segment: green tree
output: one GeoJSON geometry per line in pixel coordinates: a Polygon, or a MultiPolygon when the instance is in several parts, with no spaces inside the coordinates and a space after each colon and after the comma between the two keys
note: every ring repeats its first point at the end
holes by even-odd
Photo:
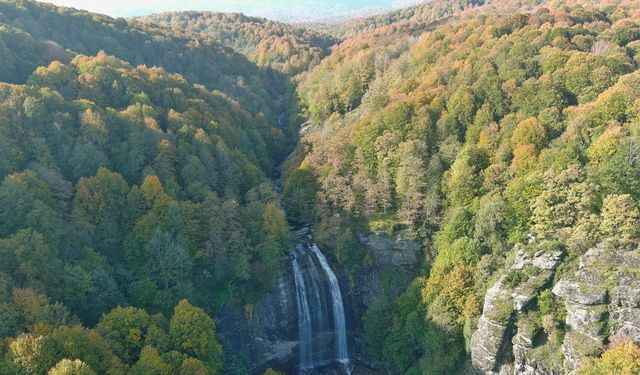
{"type": "Polygon", "coordinates": [[[96,244],[96,249],[113,260],[122,258],[121,248],[122,241],[128,221],[126,216],[127,198],[129,191],[129,186],[119,173],[112,172],[105,168],[100,168],[94,177],[81,178],[77,184],[74,202],[74,206],[78,211],[81,220],[91,224],[95,227],[92,233],[92,237],[96,244]]]}
{"type": "Polygon", "coordinates": [[[139,360],[130,368],[129,375],[172,375],[172,369],[170,365],[166,363],[155,348],[148,346],[146,346],[142,349],[139,360]]]}
{"type": "Polygon", "coordinates": [[[141,350],[145,342],[145,335],[150,322],[150,317],[144,310],[132,307],[118,307],[105,314],[104,314],[96,326],[96,330],[109,342],[112,349],[125,363],[132,364],[139,356],[141,350]]]}
{"type": "Polygon", "coordinates": [[[313,212],[316,193],[318,189],[315,177],[313,171],[309,168],[299,168],[291,171],[287,177],[285,182],[283,194],[283,203],[289,219],[301,223],[310,223],[313,219],[313,212]]]}
{"type": "Polygon", "coordinates": [[[265,238],[259,247],[259,255],[260,263],[264,271],[261,275],[260,278],[264,284],[269,289],[275,287],[277,280],[281,273],[280,267],[282,259],[289,244],[288,231],[288,225],[279,207],[274,203],[268,203],[265,207],[263,218],[263,226],[265,234],[265,238]]]}
{"type": "Polygon", "coordinates": [[[75,360],[63,359],[54,367],[49,370],[48,375],[96,375],[96,372],[91,369],[91,368],[80,360],[75,360]]]}
{"type": "Polygon", "coordinates": [[[222,365],[222,347],[219,343],[216,334],[215,327],[215,323],[202,309],[193,306],[186,300],[181,300],[175,308],[170,323],[170,334],[175,344],[177,349],[188,355],[201,360],[206,363],[212,374],[217,374],[222,365]]]}
{"type": "Polygon", "coordinates": [[[148,262],[150,276],[154,278],[160,286],[166,289],[187,279],[193,266],[193,262],[190,256],[186,242],[182,237],[176,238],[169,233],[156,229],[151,236],[146,246],[145,250],[149,257],[148,262]]]}
{"type": "Polygon", "coordinates": [[[73,358],[78,359],[87,364],[90,368],[99,373],[105,373],[122,374],[126,368],[111,349],[108,342],[97,331],[84,328],[78,325],[73,327],[63,326],[57,328],[46,337],[56,355],[56,362],[61,359],[68,358],[73,358]]]}
{"type": "Polygon", "coordinates": [[[0,264],[0,271],[11,275],[17,286],[28,286],[42,293],[49,292],[54,297],[62,297],[65,292],[64,288],[60,284],[64,272],[62,263],[58,258],[55,249],[51,249],[43,235],[31,229],[22,229],[11,236],[0,240],[0,256],[3,260],[0,264]]]}

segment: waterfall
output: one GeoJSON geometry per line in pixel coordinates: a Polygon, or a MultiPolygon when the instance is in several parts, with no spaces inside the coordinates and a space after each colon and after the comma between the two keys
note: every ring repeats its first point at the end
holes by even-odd
{"type": "Polygon", "coordinates": [[[311,320],[311,316],[308,303],[305,282],[296,256],[293,260],[293,269],[294,273],[297,303],[299,338],[300,360],[300,369],[306,369],[312,365],[311,320]]]}
{"type": "Polygon", "coordinates": [[[295,284],[298,319],[299,341],[299,368],[302,373],[313,373],[314,368],[337,363],[345,367],[347,374],[349,364],[345,315],[341,292],[337,278],[324,255],[316,244],[297,244],[293,254],[292,264],[295,284]]]}
{"type": "Polygon", "coordinates": [[[336,359],[343,364],[347,364],[348,360],[348,355],[346,333],[346,329],[345,316],[341,292],[337,278],[335,274],[330,267],[324,255],[319,249],[316,244],[313,244],[311,249],[316,256],[327,276],[329,280],[333,307],[334,322],[335,332],[337,337],[336,348],[336,359]]]}

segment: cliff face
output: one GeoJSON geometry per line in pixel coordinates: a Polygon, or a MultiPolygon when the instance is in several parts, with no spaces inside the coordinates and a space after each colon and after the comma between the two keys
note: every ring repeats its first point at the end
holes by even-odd
{"type": "Polygon", "coordinates": [[[526,311],[534,302],[539,292],[547,286],[552,278],[558,265],[564,254],[553,249],[544,249],[544,243],[540,246],[517,250],[515,260],[508,273],[502,276],[498,280],[487,292],[483,309],[483,313],[478,323],[478,327],[471,339],[471,350],[472,364],[478,373],[484,374],[531,373],[543,374],[552,372],[534,371],[539,365],[527,362],[527,352],[532,348],[534,340],[534,332],[519,324],[519,315],[526,311]]]}
{"type": "Polygon", "coordinates": [[[610,243],[602,243],[588,251],[581,259],[577,270],[573,276],[563,278],[553,287],[553,293],[565,301],[567,311],[566,324],[573,329],[566,336],[562,346],[565,368],[569,373],[578,368],[586,357],[601,349],[609,336],[621,335],[630,337],[635,343],[640,343],[640,252],[638,248],[633,250],[622,248],[610,243]]]}
{"type": "Polygon", "coordinates": [[[374,365],[372,360],[367,357],[365,345],[360,338],[363,327],[363,320],[369,308],[378,300],[384,300],[391,301],[396,299],[407,287],[417,275],[423,252],[420,242],[405,239],[400,236],[390,237],[380,233],[365,235],[360,235],[359,240],[366,248],[373,261],[373,266],[356,271],[351,277],[344,273],[340,285],[345,285],[347,289],[346,301],[350,326],[354,338],[353,343],[353,355],[359,361],[368,365],[374,365]]]}
{"type": "MultiPolygon", "coordinates": [[[[251,372],[261,374],[263,370],[269,367],[292,371],[297,364],[299,347],[298,342],[298,322],[294,279],[291,264],[286,262],[282,264],[284,274],[280,280],[278,288],[247,309],[235,306],[228,306],[218,315],[220,336],[225,348],[245,359],[250,364],[251,372]]],[[[362,320],[367,310],[377,299],[384,298],[394,299],[402,292],[415,276],[422,252],[420,242],[403,239],[399,237],[391,238],[381,234],[373,234],[366,236],[360,236],[360,241],[367,249],[373,261],[373,266],[357,271],[351,276],[327,255],[334,271],[339,279],[346,314],[351,356],[360,362],[365,364],[369,362],[364,353],[364,347],[359,338],[362,327],[362,320]]],[[[298,235],[299,241],[308,242],[310,231],[301,231],[298,235]]]]}
{"type": "Polygon", "coordinates": [[[251,307],[244,309],[240,307],[232,306],[224,308],[219,317],[219,331],[222,342],[228,350],[244,358],[250,365],[253,372],[258,373],[271,366],[283,368],[293,368],[298,354],[298,335],[295,293],[295,285],[288,266],[287,272],[280,280],[277,290],[264,296],[260,301],[251,307]]]}
{"type": "Polygon", "coordinates": [[[562,251],[544,250],[545,244],[517,249],[514,263],[487,292],[482,315],[471,341],[471,353],[473,369],[478,374],[554,375],[574,372],[587,357],[597,355],[611,336],[620,335],[629,336],[635,343],[640,343],[640,252],[637,247],[620,246],[610,242],[604,242],[591,249],[580,258],[574,270],[562,271],[566,276],[555,275],[563,257],[562,251]],[[550,333],[555,330],[547,317],[542,316],[541,322],[536,322],[536,317],[540,318],[541,291],[550,289],[558,305],[564,309],[564,338],[556,332],[553,337],[550,333]]]}

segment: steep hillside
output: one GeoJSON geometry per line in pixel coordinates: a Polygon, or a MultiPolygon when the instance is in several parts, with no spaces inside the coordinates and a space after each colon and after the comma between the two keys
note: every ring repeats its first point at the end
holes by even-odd
{"type": "MultiPolygon", "coordinates": [[[[77,56],[68,64],[54,63],[36,70],[25,85],[2,84],[0,91],[0,170],[4,178],[0,186],[0,278],[2,282],[1,336],[34,331],[32,324],[47,324],[51,329],[76,322],[109,324],[103,314],[117,306],[133,305],[157,312],[167,312],[184,297],[210,311],[227,302],[246,303],[272,288],[279,271],[278,263],[286,247],[287,229],[266,176],[278,158],[284,139],[282,133],[270,127],[265,120],[254,117],[223,96],[187,83],[182,77],[169,74],[158,68],[135,67],[108,55],[99,54],[95,57],[77,56]]],[[[116,350],[114,355],[126,364],[136,360],[144,343],[142,335],[125,356],[116,350]]],[[[213,366],[219,368],[220,353],[190,353],[213,366]]],[[[91,363],[93,369],[103,373],[116,363],[91,363]]],[[[130,310],[116,314],[147,314],[141,310],[130,310]]],[[[144,336],[149,323],[139,323],[144,336]]]]}
{"type": "MultiPolygon", "coordinates": [[[[244,108],[255,114],[262,112],[273,123],[282,110],[277,96],[284,94],[287,87],[286,79],[273,72],[261,69],[240,54],[209,38],[204,38],[187,33],[173,34],[168,30],[145,27],[137,23],[130,24],[123,18],[116,19],[70,8],[64,8],[28,0],[2,0],[0,4],[0,23],[29,34],[32,39],[45,45],[47,51],[40,52],[39,60],[26,62],[34,67],[44,59],[52,61],[58,57],[47,50],[58,48],[91,56],[101,51],[119,58],[135,66],[142,64],[161,67],[172,73],[180,73],[190,82],[202,84],[208,88],[221,91],[241,103],[244,108]]],[[[15,75],[23,80],[27,75],[27,69],[16,67],[25,71],[16,71],[15,75]]],[[[22,48],[16,48],[18,54],[22,48]]]]}
{"type": "Polygon", "coordinates": [[[0,287],[0,374],[90,373],[107,374],[218,373],[223,370],[246,374],[248,364],[232,352],[223,353],[211,315],[227,305],[246,307],[274,288],[282,272],[280,264],[289,245],[287,227],[270,180],[292,144],[283,113],[289,82],[285,75],[255,65],[242,55],[214,41],[185,33],[173,36],[170,30],[130,25],[124,20],[28,1],[0,1],[0,81],[0,287]]]}
{"type": "Polygon", "coordinates": [[[330,47],[337,43],[336,39],[320,33],[286,24],[259,18],[248,17],[241,14],[230,14],[210,12],[176,12],[152,15],[140,18],[141,22],[147,25],[157,25],[168,28],[175,34],[185,32],[211,38],[233,48],[240,53],[245,55],[259,66],[272,68],[291,75],[295,75],[316,65],[330,52],[330,47]]]}
{"type": "Polygon", "coordinates": [[[168,13],[127,20],[26,0],[0,0],[0,375],[121,374],[259,374],[272,365],[282,370],[333,373],[355,366],[354,373],[407,374],[636,374],[640,366],[640,46],[640,4],[634,0],[436,0],[386,14],[319,27],[323,32],[240,15],[203,12],[168,13]]]}
{"type": "MultiPolygon", "coordinates": [[[[496,3],[467,9],[444,25],[432,24],[419,38],[404,29],[405,18],[379,27],[346,40],[301,82],[298,90],[311,121],[303,139],[304,155],[299,167],[291,171],[285,185],[285,204],[299,221],[316,223],[316,236],[335,251],[338,260],[351,271],[367,267],[369,256],[352,243],[356,233],[379,232],[421,240],[430,257],[431,268],[397,302],[383,301],[364,318],[371,356],[390,373],[443,374],[462,370],[470,340],[482,311],[497,311],[501,323],[521,319],[506,302],[496,306],[486,291],[505,272],[510,289],[541,272],[539,268],[508,272],[520,244],[528,244],[531,254],[560,254],[559,270],[530,287],[525,313],[537,328],[534,343],[537,355],[548,356],[545,369],[554,374],[573,369],[560,357],[543,354],[558,352],[567,331],[576,323],[563,313],[565,293],[550,294],[554,280],[571,276],[581,255],[600,242],[628,243],[611,251],[618,257],[637,248],[640,176],[638,172],[638,65],[640,61],[640,31],[637,3],[629,2],[616,7],[596,8],[551,3],[533,8],[532,14],[490,15],[496,3]]],[[[514,365],[511,348],[502,358],[498,346],[487,358],[501,358],[485,366],[480,360],[472,364],[484,373],[498,372],[501,365],[514,365]]],[[[601,344],[619,330],[612,328],[598,336],[601,344]]],[[[471,351],[487,348],[497,342],[490,337],[471,351]]],[[[616,325],[603,314],[596,319],[609,327],[616,325]]],[[[628,315],[619,324],[638,324],[628,315]]],[[[600,272],[614,265],[605,261],[600,272]]]]}

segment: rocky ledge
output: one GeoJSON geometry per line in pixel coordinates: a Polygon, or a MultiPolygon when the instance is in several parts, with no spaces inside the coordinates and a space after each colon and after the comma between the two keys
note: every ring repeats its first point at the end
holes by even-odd
{"type": "Polygon", "coordinates": [[[601,350],[609,336],[621,335],[629,337],[636,343],[640,343],[640,252],[638,248],[631,249],[609,241],[605,241],[587,252],[581,258],[577,270],[573,276],[561,279],[553,288],[553,293],[565,301],[567,311],[566,322],[569,329],[562,346],[565,370],[570,374],[578,368],[586,357],[597,354],[601,350]]]}
{"type": "Polygon", "coordinates": [[[540,365],[527,363],[526,358],[526,353],[533,345],[533,338],[531,332],[516,325],[517,315],[525,311],[535,299],[539,292],[549,284],[555,271],[563,256],[562,251],[544,250],[545,243],[541,243],[540,248],[531,246],[527,249],[520,246],[516,249],[516,256],[512,266],[498,280],[487,292],[483,308],[483,313],[479,321],[478,326],[471,339],[471,355],[473,368],[476,373],[489,375],[514,373],[519,374],[552,374],[546,370],[539,371],[540,365]]]}
{"type": "Polygon", "coordinates": [[[471,340],[471,353],[473,370],[476,374],[550,375],[575,373],[585,359],[599,354],[611,336],[625,336],[640,344],[640,248],[636,245],[621,245],[613,241],[605,241],[586,252],[579,260],[575,271],[564,270],[565,278],[555,274],[563,255],[561,251],[535,250],[545,244],[522,246],[517,250],[513,264],[487,292],[481,318],[471,340]],[[540,292],[552,286],[553,295],[558,304],[566,308],[564,334],[555,345],[550,343],[545,333],[531,323],[531,316],[535,316],[540,292]],[[544,361],[552,357],[559,359],[554,362],[544,361]],[[559,278],[555,285],[551,285],[554,278],[559,278]]]}

